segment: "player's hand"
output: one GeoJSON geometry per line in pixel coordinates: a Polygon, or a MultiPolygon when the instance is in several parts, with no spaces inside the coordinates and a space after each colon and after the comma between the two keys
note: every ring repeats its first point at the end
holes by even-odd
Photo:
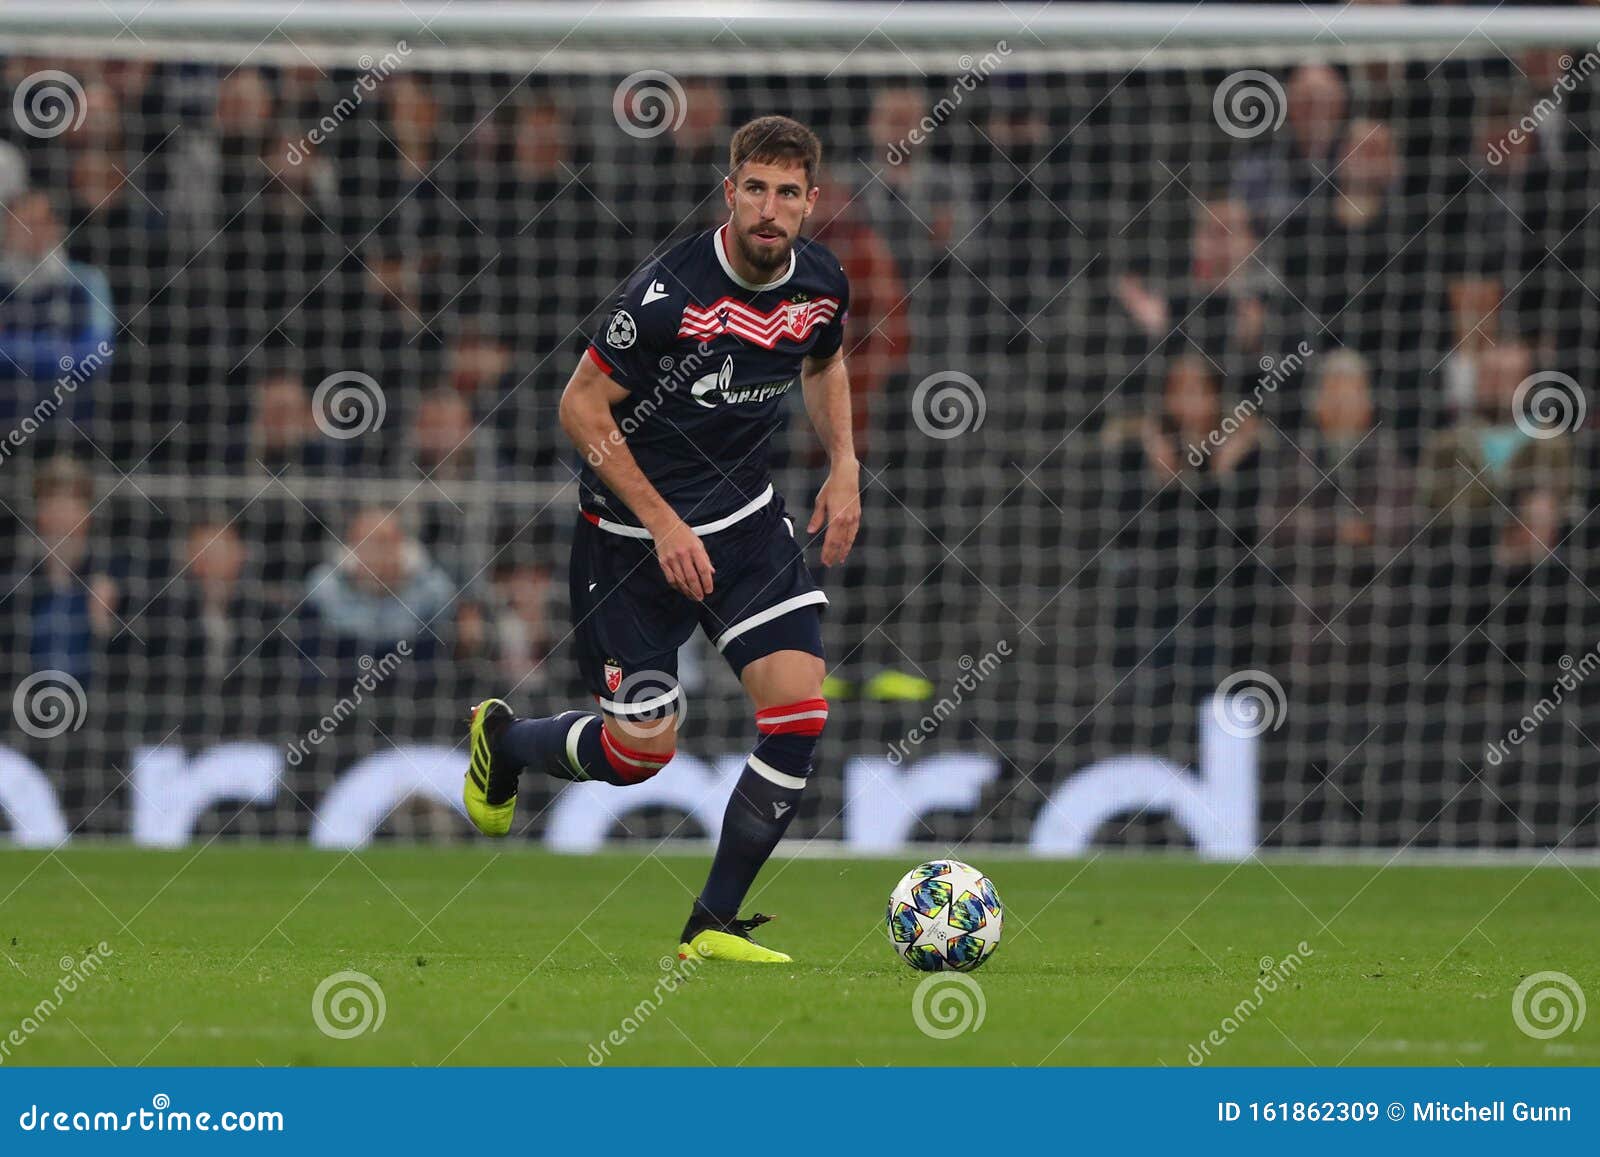
{"type": "Polygon", "coordinates": [[[861,514],[858,464],[853,459],[847,463],[839,463],[834,466],[818,494],[814,511],[806,528],[808,535],[814,535],[826,525],[827,533],[824,539],[821,559],[824,566],[833,566],[843,561],[849,554],[859,529],[861,514]]]}
{"type": "Polygon", "coordinates": [[[651,528],[656,547],[658,561],[670,586],[695,601],[701,601],[712,593],[714,568],[702,542],[682,519],[675,518],[660,526],[651,528]]]}

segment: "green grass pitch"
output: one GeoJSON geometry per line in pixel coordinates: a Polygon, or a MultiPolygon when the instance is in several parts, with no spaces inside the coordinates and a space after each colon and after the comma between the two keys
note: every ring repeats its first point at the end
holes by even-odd
{"type": "Polygon", "coordinates": [[[946,1040],[925,1037],[910,1014],[920,975],[894,958],[881,925],[887,893],[911,861],[792,859],[770,865],[751,907],[780,914],[763,939],[797,957],[792,967],[706,966],[665,990],[662,965],[707,862],[699,856],[631,852],[568,858],[519,847],[382,847],[356,853],[218,845],[167,853],[106,846],[0,855],[0,1042],[51,996],[63,966],[105,940],[112,955],[8,1050],[4,1065],[589,1065],[612,1032],[608,1065],[1100,1064],[1181,1066],[1215,1029],[1209,1064],[1600,1064],[1600,1016],[1550,1041],[1527,1037],[1512,1020],[1512,994],[1525,974],[1558,969],[1600,995],[1600,942],[1594,934],[1600,870],[1518,866],[1325,865],[1274,861],[1231,866],[1167,857],[1102,856],[1084,863],[977,857],[1007,904],[1004,943],[977,976],[985,1007],[981,1027],[946,1040]],[[351,1040],[326,1037],[312,1019],[312,996],[322,978],[344,969],[370,974],[384,991],[383,1025],[351,1040]],[[1263,958],[1282,963],[1303,940],[1310,950],[1275,992],[1258,987],[1263,958]]]}

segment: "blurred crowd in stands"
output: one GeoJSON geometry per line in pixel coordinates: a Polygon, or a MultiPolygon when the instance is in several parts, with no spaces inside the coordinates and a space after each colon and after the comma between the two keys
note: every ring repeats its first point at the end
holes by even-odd
{"type": "MultiPolygon", "coordinates": [[[[8,122],[0,164],[0,429],[49,411],[0,467],[10,547],[5,616],[13,675],[51,666],[93,684],[103,663],[161,681],[179,707],[243,686],[297,693],[407,639],[442,703],[464,686],[521,681],[560,640],[561,539],[571,502],[473,505],[452,485],[561,486],[572,476],[554,405],[598,309],[646,254],[719,219],[727,131],[745,117],[777,108],[816,123],[830,156],[813,231],[841,256],[854,286],[847,343],[869,488],[863,549],[834,611],[845,654],[875,633],[890,641],[859,673],[898,663],[918,673],[903,694],[920,699],[938,681],[940,626],[971,573],[1010,593],[1060,650],[1035,662],[1103,689],[1140,666],[1175,672],[1162,694],[1193,699],[1224,672],[1249,665],[1314,672],[1350,703],[1443,666],[1440,695],[1480,687],[1491,669],[1552,663],[1595,610],[1577,565],[1595,534],[1595,442],[1585,424],[1547,438],[1516,419],[1519,385],[1548,370],[1595,381],[1597,80],[1560,88],[1585,48],[1484,59],[1303,63],[1273,71],[1285,102],[1282,128],[1245,140],[1213,119],[1219,68],[996,77],[924,146],[885,161],[951,89],[951,78],[683,77],[683,120],[648,139],[622,132],[599,88],[491,74],[394,70],[315,145],[306,141],[360,78],[307,65],[225,68],[135,60],[4,59],[5,92],[52,67],[82,82],[82,122],[45,139],[8,122]],[[916,382],[944,368],[965,370],[984,385],[988,424],[961,439],[927,437],[911,412],[916,382]],[[318,383],[354,371],[382,386],[383,423],[353,438],[314,409],[318,383]],[[989,493],[1008,553],[960,557],[989,493]],[[338,487],[376,478],[415,498],[339,498],[338,487]],[[1512,132],[1554,91],[1562,96],[1531,132],[1512,132]],[[250,482],[234,500],[211,500],[217,477],[250,482]],[[74,365],[104,360],[89,382],[61,390],[74,365]],[[141,493],[157,478],[187,480],[188,493],[141,493]]],[[[779,465],[815,476],[802,425],[779,465]]],[[[1092,702],[1096,694],[1054,685],[1022,692],[1092,702]]]]}

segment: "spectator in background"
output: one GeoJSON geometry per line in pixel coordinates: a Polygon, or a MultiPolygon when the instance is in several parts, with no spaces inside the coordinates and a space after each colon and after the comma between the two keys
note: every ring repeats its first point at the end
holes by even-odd
{"type": "Polygon", "coordinates": [[[1224,434],[1221,387],[1213,367],[1200,357],[1189,353],[1172,359],[1165,376],[1160,409],[1138,425],[1140,455],[1149,477],[1158,485],[1164,485],[1177,475],[1188,473],[1228,475],[1254,465],[1259,452],[1261,420],[1253,414],[1245,415],[1232,433],[1224,434]]]}
{"type": "Polygon", "coordinates": [[[273,474],[283,473],[321,475],[337,470],[343,464],[342,443],[332,440],[316,425],[311,394],[298,374],[279,370],[261,378],[254,387],[246,456],[250,463],[273,474]]]}
{"type": "Polygon", "coordinates": [[[632,236],[653,238],[657,244],[666,244],[723,223],[727,215],[720,184],[727,165],[727,137],[730,125],[723,82],[720,78],[694,77],[682,82],[683,101],[664,112],[672,125],[675,112],[681,112],[683,120],[653,139],[654,156],[647,162],[654,179],[617,191],[622,215],[632,236]]]}
{"type": "Polygon", "coordinates": [[[1496,561],[1502,566],[1516,571],[1544,563],[1563,541],[1568,497],[1557,486],[1535,485],[1526,488],[1518,494],[1502,528],[1496,550],[1496,561]]]}
{"type": "Polygon", "coordinates": [[[1053,332],[1065,332],[1072,309],[1063,288],[1090,262],[1077,257],[1086,238],[1075,222],[1089,183],[1065,177],[1082,166],[1069,161],[1072,137],[1059,135],[1051,126],[1052,102],[1036,99],[1043,77],[1009,73],[991,77],[984,87],[985,108],[974,120],[978,138],[973,144],[973,170],[977,202],[988,216],[984,226],[985,243],[972,254],[962,254],[991,292],[984,305],[988,313],[983,347],[1018,354],[1053,332]]]}
{"type": "Polygon", "coordinates": [[[6,209],[0,251],[0,405],[0,423],[13,428],[27,414],[40,425],[32,443],[35,454],[73,439],[71,424],[85,425],[93,410],[93,376],[110,360],[115,324],[109,283],[101,269],[68,261],[63,245],[62,227],[46,195],[31,191],[16,198],[6,209]]]}
{"type": "Polygon", "coordinates": [[[286,64],[277,71],[277,92],[279,112],[286,123],[297,127],[312,125],[328,112],[330,107],[347,94],[348,90],[338,92],[328,72],[308,61],[297,64],[286,64]]]}
{"type": "Polygon", "coordinates": [[[260,640],[260,622],[243,622],[241,581],[247,553],[236,529],[228,523],[202,522],[190,527],[184,538],[184,566],[177,584],[170,622],[184,634],[179,649],[186,669],[203,686],[219,684],[260,640]]]}
{"type": "Polygon", "coordinates": [[[1420,311],[1426,300],[1422,246],[1409,244],[1419,223],[1409,219],[1401,192],[1400,161],[1389,125],[1358,118],[1345,131],[1332,181],[1308,198],[1291,216],[1284,228],[1285,276],[1294,297],[1304,312],[1292,326],[1309,336],[1327,328],[1339,344],[1359,351],[1394,370],[1405,364],[1407,379],[1414,380],[1424,367],[1415,364],[1419,343],[1408,338],[1424,325],[1420,311]],[[1408,326],[1395,324],[1410,313],[1414,319],[1408,326]]]}
{"type": "Polygon", "coordinates": [[[312,571],[307,583],[304,602],[309,614],[306,652],[315,659],[322,674],[330,674],[333,667],[347,670],[361,655],[374,657],[393,651],[403,641],[420,661],[436,655],[440,638],[451,634],[448,613],[457,602],[457,586],[414,537],[403,528],[399,511],[380,507],[365,507],[357,511],[348,524],[345,544],[338,548],[333,559],[312,571]]]}
{"type": "Polygon", "coordinates": [[[1338,349],[1320,356],[1316,363],[1310,427],[1293,447],[1280,448],[1275,510],[1266,515],[1276,529],[1270,537],[1277,573],[1293,583],[1288,649],[1299,679],[1328,688],[1327,696],[1341,703],[1356,703],[1371,693],[1372,679],[1365,666],[1382,649],[1381,614],[1388,591],[1372,586],[1409,539],[1410,474],[1393,432],[1377,425],[1368,362],[1354,350],[1338,349]]]}
{"type": "Polygon", "coordinates": [[[374,126],[377,135],[364,143],[369,147],[364,161],[372,167],[365,172],[351,170],[344,173],[348,193],[359,187],[365,200],[376,205],[381,217],[363,222],[362,234],[374,229],[384,238],[430,250],[430,264],[441,235],[457,212],[449,203],[435,172],[445,163],[441,141],[441,125],[445,116],[432,79],[422,73],[403,71],[386,78],[380,90],[381,124],[374,126]],[[378,201],[370,202],[375,187],[378,201]]]}
{"type": "Polygon", "coordinates": [[[1568,96],[1554,85],[1559,71],[1553,53],[1533,52],[1523,58],[1539,75],[1526,75],[1513,91],[1487,93],[1473,122],[1475,131],[1471,153],[1458,169],[1456,196],[1442,213],[1439,224],[1445,237],[1470,239],[1453,251],[1458,265],[1470,272],[1498,272],[1516,287],[1521,323],[1540,340],[1568,344],[1581,339],[1577,318],[1590,301],[1586,288],[1570,270],[1583,267],[1583,250],[1593,242],[1581,228],[1589,201],[1590,145],[1579,120],[1585,85],[1572,95],[1579,108],[1568,107],[1568,96]],[[1537,128],[1528,132],[1528,113],[1536,108],[1537,128]],[[1562,260],[1549,259],[1550,253],[1562,254],[1562,260]]]}
{"type": "Polygon", "coordinates": [[[491,405],[502,391],[508,387],[513,367],[512,349],[484,319],[466,319],[457,327],[446,354],[446,369],[450,388],[477,405],[491,405]]]}
{"type": "Polygon", "coordinates": [[[1259,255],[1257,241],[1245,204],[1236,200],[1215,200],[1202,203],[1195,213],[1188,274],[1182,284],[1166,295],[1151,289],[1138,276],[1124,275],[1116,284],[1117,299],[1156,348],[1182,355],[1197,348],[1239,386],[1255,376],[1258,358],[1281,348],[1281,322],[1274,290],[1279,281],[1259,255]]]}
{"type": "Polygon", "coordinates": [[[145,637],[150,677],[178,692],[168,723],[215,735],[244,717],[272,718],[271,696],[289,675],[284,665],[294,661],[294,652],[278,627],[289,620],[288,608],[273,597],[254,572],[249,551],[236,522],[206,517],[189,525],[181,537],[181,568],[130,625],[145,637]]]}
{"type": "Polygon", "coordinates": [[[1593,599],[1586,587],[1592,579],[1569,539],[1572,530],[1571,499],[1556,487],[1534,484],[1516,491],[1501,522],[1494,549],[1496,583],[1488,592],[1496,600],[1486,628],[1497,644],[1486,661],[1499,667],[1504,686],[1544,685],[1570,667],[1578,651],[1573,640],[1594,639],[1597,614],[1593,599]]]}
{"type": "Polygon", "coordinates": [[[1335,164],[1349,102],[1347,84],[1338,71],[1327,64],[1311,63],[1295,67],[1284,86],[1286,131],[1270,134],[1265,151],[1240,162],[1232,184],[1232,196],[1245,205],[1257,235],[1272,235],[1292,212],[1318,189],[1335,164]]]}
{"type": "MultiPolygon", "coordinates": [[[[122,147],[127,155],[140,159],[153,158],[162,153],[165,141],[176,122],[163,81],[164,77],[152,59],[131,56],[123,58],[106,58],[95,62],[99,76],[115,95],[121,114],[122,147]]],[[[149,172],[148,184],[153,198],[165,190],[161,173],[149,172]]],[[[142,188],[146,184],[143,169],[139,174],[130,174],[130,180],[138,180],[142,188]]],[[[158,170],[164,166],[158,164],[150,167],[158,170]]]]}
{"type": "Polygon", "coordinates": [[[499,334],[497,323],[489,316],[464,319],[457,324],[445,352],[445,370],[448,386],[466,402],[475,418],[474,440],[478,445],[476,460],[483,470],[505,471],[520,479],[550,470],[562,455],[570,452],[570,444],[561,432],[556,409],[558,398],[538,385],[526,366],[518,367],[511,344],[499,334]]]}
{"type": "Polygon", "coordinates": [[[1537,145],[1542,127],[1532,134],[1516,130],[1525,112],[1509,92],[1495,91],[1485,96],[1474,120],[1472,148],[1456,178],[1458,197],[1440,216],[1444,234],[1465,242],[1458,252],[1468,272],[1503,271],[1514,284],[1533,272],[1545,253],[1544,246],[1560,240],[1560,232],[1549,232],[1560,216],[1551,218],[1553,166],[1537,145]]]}
{"type": "MultiPolygon", "coordinates": [[[[579,149],[582,137],[565,102],[550,94],[525,94],[514,103],[506,145],[489,178],[473,177],[481,189],[471,211],[482,233],[464,234],[460,278],[467,287],[457,306],[466,314],[487,313],[500,332],[514,336],[518,351],[536,363],[565,349],[575,360],[574,332],[594,305],[572,270],[591,269],[609,293],[611,280],[620,276],[621,232],[616,209],[595,195],[598,177],[579,149]]],[[[676,178],[658,167],[644,187],[651,197],[668,195],[656,185],[676,178]]]]}
{"type": "Polygon", "coordinates": [[[303,479],[328,477],[340,472],[347,462],[346,443],[327,437],[315,422],[311,395],[297,372],[281,368],[268,371],[252,386],[247,426],[230,426],[207,442],[214,450],[226,436],[236,447],[227,457],[229,467],[278,477],[271,500],[248,504],[238,519],[255,557],[253,570],[260,582],[277,593],[301,581],[314,561],[322,555],[323,528],[331,516],[312,494],[301,494],[303,479]]]}
{"type": "Polygon", "coordinates": [[[186,126],[177,153],[171,196],[173,227],[186,232],[191,251],[208,242],[254,198],[270,174],[260,161],[273,132],[275,105],[271,84],[262,69],[242,66],[219,79],[210,123],[194,130],[186,126]]]}
{"type": "Polygon", "coordinates": [[[979,221],[972,181],[966,172],[936,158],[934,141],[923,139],[917,144],[911,137],[926,138],[921,126],[928,110],[925,94],[915,87],[896,85],[880,89],[874,96],[868,125],[870,152],[866,162],[876,178],[862,188],[860,200],[867,223],[884,239],[904,266],[903,272],[913,288],[937,269],[945,267],[947,254],[962,256],[978,247],[972,235],[979,221]]]}
{"type": "Polygon", "coordinates": [[[1425,447],[1420,468],[1420,486],[1427,509],[1457,517],[1479,514],[1509,505],[1508,496],[1533,488],[1551,491],[1565,501],[1572,492],[1574,464],[1570,433],[1536,438],[1517,421],[1515,398],[1518,386],[1534,372],[1533,352],[1525,340],[1505,338],[1481,352],[1478,363],[1476,407],[1453,427],[1435,435],[1425,447]]]}
{"type": "Polygon", "coordinates": [[[83,84],[83,100],[79,107],[82,116],[75,116],[61,136],[61,141],[70,149],[78,151],[118,152],[124,145],[124,131],[121,96],[116,88],[100,78],[92,78],[83,84]]]}
{"type": "MultiPolygon", "coordinates": [[[[79,90],[75,93],[66,85],[45,84],[38,88],[29,87],[35,98],[14,123],[23,131],[12,139],[27,153],[30,182],[35,188],[56,190],[66,188],[74,159],[86,151],[119,154],[124,146],[121,104],[117,91],[96,75],[99,66],[87,67],[88,62],[59,60],[29,60],[14,57],[7,59],[7,77],[19,93],[25,77],[42,70],[63,71],[74,78],[79,90]],[[54,107],[39,101],[37,93],[47,91],[63,99],[54,107]],[[49,132],[28,131],[29,123],[49,127],[49,132]]],[[[5,107],[13,108],[9,99],[5,107]]]]}
{"type": "Polygon", "coordinates": [[[543,664],[552,643],[549,603],[554,587],[549,568],[529,561],[516,561],[497,568],[493,579],[494,607],[492,626],[500,678],[510,685],[520,686],[525,690],[541,690],[549,682],[543,664]]]}
{"type": "Polygon", "coordinates": [[[69,180],[69,211],[66,243],[71,260],[106,270],[111,291],[110,299],[118,317],[132,317],[144,303],[144,295],[150,292],[152,275],[165,269],[167,261],[162,230],[154,210],[127,177],[115,154],[101,150],[84,150],[72,159],[69,180]]]}
{"type": "Polygon", "coordinates": [[[11,652],[25,658],[30,671],[56,670],[64,672],[86,687],[90,685],[109,641],[120,631],[121,583],[111,575],[105,559],[91,550],[93,488],[90,476],[78,462],[61,456],[42,464],[34,479],[34,525],[31,538],[33,560],[7,598],[12,633],[11,652]]]}
{"type": "MultiPolygon", "coordinates": [[[[314,346],[334,357],[340,370],[367,374],[385,390],[392,409],[401,403],[409,385],[438,381],[442,372],[445,323],[440,316],[448,300],[441,278],[437,250],[398,239],[382,240],[374,236],[359,253],[350,253],[338,267],[338,272],[310,295],[302,309],[313,328],[314,346]]],[[[381,435],[365,437],[351,447],[352,455],[376,466],[389,458],[389,442],[381,435]]]]}
{"type": "MultiPolygon", "coordinates": [[[[852,415],[857,456],[865,458],[871,449],[870,417],[887,384],[904,376],[910,348],[906,284],[892,248],[866,221],[849,179],[832,178],[825,186],[814,215],[820,222],[813,235],[839,257],[851,285],[851,299],[845,327],[844,350],[849,354],[852,415]]],[[[813,455],[821,455],[813,438],[805,440],[813,455]]]]}
{"type": "Polygon", "coordinates": [[[1112,465],[1120,478],[1118,546],[1136,572],[1125,579],[1152,593],[1151,600],[1119,606],[1118,628],[1131,644],[1118,661],[1129,666],[1148,654],[1157,667],[1170,668],[1178,683],[1169,693],[1194,703],[1228,671],[1250,665],[1251,622],[1269,615],[1269,600],[1254,590],[1258,567],[1252,554],[1259,541],[1262,498],[1263,421],[1257,414],[1225,411],[1219,376],[1205,359],[1189,353],[1169,362],[1156,412],[1111,434],[1112,465]]]}
{"type": "MultiPolygon", "coordinates": [[[[828,176],[812,219],[819,222],[813,235],[840,258],[850,282],[851,294],[843,347],[850,364],[851,412],[856,454],[873,469],[893,461],[898,472],[916,463],[928,501],[937,494],[925,439],[913,427],[911,406],[900,404],[909,389],[907,366],[911,343],[906,287],[895,253],[869,223],[847,177],[828,176]]],[[[825,623],[831,653],[838,656],[824,684],[824,694],[841,700],[859,693],[875,698],[924,699],[931,695],[932,683],[903,669],[904,654],[870,644],[883,619],[868,599],[847,599],[825,623]]],[[[904,534],[905,516],[894,497],[882,487],[868,487],[862,498],[868,509],[867,518],[885,535],[904,534]]],[[[856,551],[827,580],[843,589],[862,589],[885,580],[869,554],[856,551]]],[[[790,444],[800,446],[800,460],[813,470],[823,464],[823,449],[796,427],[790,444]]],[[[909,613],[934,614],[919,605],[928,597],[919,587],[908,592],[909,613]]]]}
{"type": "Polygon", "coordinates": [[[420,508],[414,520],[419,540],[459,588],[471,585],[484,570],[483,548],[475,541],[466,508],[481,501],[457,484],[471,482],[492,473],[487,467],[487,451],[481,440],[482,427],[474,420],[471,408],[463,395],[444,386],[422,395],[407,438],[411,451],[411,474],[421,485],[415,494],[420,508]]]}
{"type": "Polygon", "coordinates": [[[1451,417],[1470,413],[1476,404],[1479,394],[1479,363],[1483,353],[1499,340],[1501,307],[1506,295],[1505,285],[1496,277],[1464,277],[1452,280],[1447,288],[1452,345],[1441,362],[1444,408],[1451,417]]]}
{"type": "Polygon", "coordinates": [[[447,388],[439,388],[425,394],[417,407],[410,434],[414,468],[435,482],[468,480],[474,477],[477,452],[474,438],[475,426],[469,405],[461,394],[447,388]]]}
{"type": "Polygon", "coordinates": [[[318,285],[335,265],[342,252],[338,244],[338,183],[334,166],[315,145],[306,146],[298,135],[276,132],[268,137],[260,162],[263,174],[269,174],[260,196],[243,212],[244,230],[253,236],[270,239],[270,244],[243,257],[247,263],[238,269],[252,283],[247,294],[238,295],[234,308],[252,310],[264,329],[274,327],[286,337],[288,346],[304,349],[308,335],[324,320],[308,317],[302,307],[309,289],[318,285]]]}
{"type": "Polygon", "coordinates": [[[1408,532],[1410,500],[1409,472],[1393,436],[1377,425],[1368,359],[1353,350],[1339,349],[1320,356],[1316,365],[1316,383],[1311,402],[1312,424],[1281,471],[1285,484],[1278,506],[1285,520],[1278,539],[1314,551],[1348,548],[1384,558],[1404,544],[1408,532]]]}

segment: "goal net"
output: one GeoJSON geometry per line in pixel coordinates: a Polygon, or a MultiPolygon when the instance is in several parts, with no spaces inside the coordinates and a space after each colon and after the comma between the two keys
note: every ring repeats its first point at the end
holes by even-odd
{"type": "MultiPolygon", "coordinates": [[[[227,836],[466,838],[458,807],[465,706],[492,693],[535,715],[580,705],[565,590],[577,466],[555,415],[560,391],[617,284],[650,254],[719,220],[729,129],[762,112],[794,114],[823,137],[826,175],[811,231],[840,255],[854,287],[846,337],[866,493],[856,556],[824,577],[833,715],[792,842],[882,850],[905,840],[1073,851],[1109,845],[1313,848],[1595,848],[1599,780],[1596,441],[1585,411],[1597,364],[1600,13],[1537,30],[1499,15],[1282,8],[1260,22],[1135,5],[1080,13],[968,5],[729,7],[730,19],[640,6],[320,5],[21,5],[4,11],[0,162],[0,511],[6,541],[2,830],[46,844],[69,832],[177,842],[227,836]]],[[[704,838],[722,805],[698,808],[752,741],[751,708],[703,641],[680,656],[687,705],[677,762],[638,794],[525,780],[518,820],[525,837],[575,849],[616,838],[704,838]]],[[[798,404],[774,468],[799,522],[825,467],[798,404]]]]}

